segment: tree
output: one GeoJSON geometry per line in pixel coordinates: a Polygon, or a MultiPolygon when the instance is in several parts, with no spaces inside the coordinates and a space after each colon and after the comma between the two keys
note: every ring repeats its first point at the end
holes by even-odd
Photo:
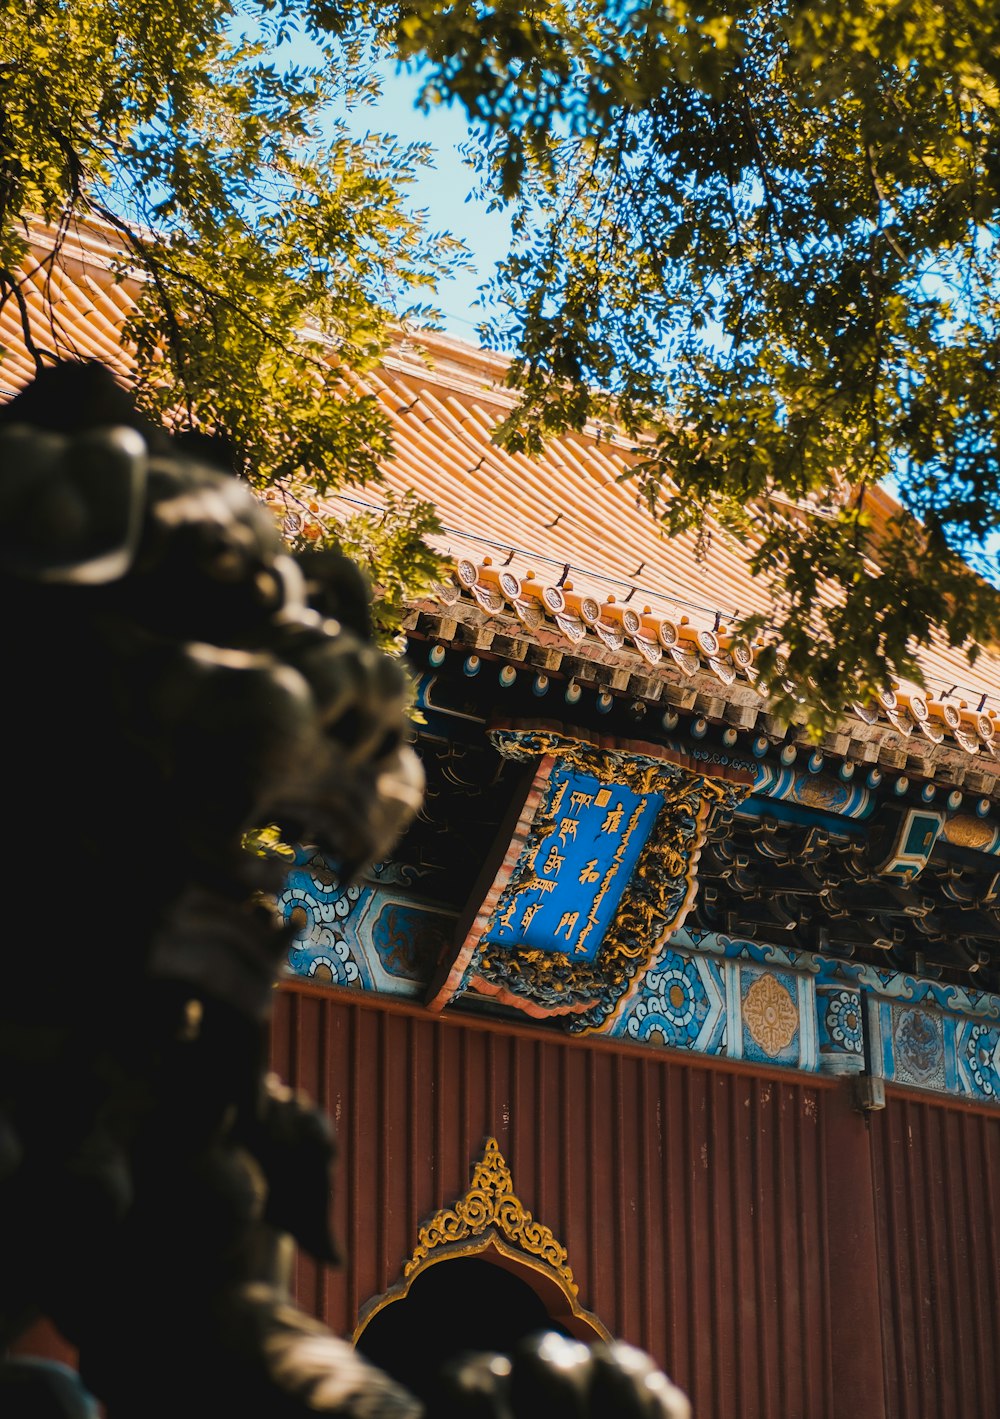
{"type": "Polygon", "coordinates": [[[770,579],[776,596],[772,632],[817,728],[847,699],[866,699],[895,676],[921,679],[914,653],[936,629],[972,652],[995,639],[1000,597],[989,579],[996,567],[983,548],[1000,528],[997,233],[1000,214],[1000,60],[993,7],[976,0],[705,0],[694,6],[667,0],[510,0],[474,5],[461,0],[315,0],[316,21],[349,38],[370,27],[398,55],[423,67],[425,103],[458,101],[484,133],[472,152],[485,193],[514,205],[514,244],[494,283],[486,338],[515,356],[510,378],[522,397],[503,434],[510,446],[532,450],[549,434],[591,420],[614,422],[636,437],[639,488],[669,530],[706,523],[711,513],[752,541],[754,570],[770,579]],[[887,527],[872,516],[870,488],[892,478],[904,509],[887,527]]]}
{"type": "MultiPolygon", "coordinates": [[[[985,548],[1000,529],[997,226],[1000,203],[1000,56],[987,0],[703,0],[694,9],[675,0],[247,0],[239,15],[228,0],[36,0],[0,18],[0,297],[11,298],[18,214],[97,210],[119,224],[131,260],[151,276],[132,328],[145,405],[227,431],[254,477],[300,481],[371,477],[389,439],[375,408],[338,376],[376,359],[401,293],[431,282],[460,254],[452,240],[426,238],[399,196],[426,153],[382,139],[353,142],[328,109],[370,89],[372,56],[389,53],[424,67],[426,103],[458,101],[481,134],[469,151],[488,199],[514,204],[514,243],[493,284],[487,342],[514,355],[510,379],[522,397],[502,437],[528,452],[559,430],[607,420],[635,436],[638,488],[669,531],[718,518],[751,543],[754,568],[775,591],[764,675],[807,696],[814,726],[897,677],[921,679],[915,652],[938,630],[971,653],[994,640],[1000,601],[985,548]],[[871,488],[894,478],[903,512],[888,525],[872,512],[871,488]],[[313,44],[316,64],[298,68],[280,57],[297,32],[313,44]],[[768,672],[781,648],[788,676],[768,672]]],[[[428,509],[414,508],[410,533],[427,526],[428,509]]]]}
{"type": "MultiPolygon", "coordinates": [[[[430,232],[406,204],[406,192],[430,154],[426,146],[373,135],[353,138],[343,115],[373,91],[370,56],[361,42],[337,43],[335,54],[306,14],[277,13],[272,5],[211,0],[29,0],[0,13],[0,301],[22,302],[18,271],[28,258],[25,216],[46,218],[58,233],[47,267],[58,262],[61,239],[76,220],[97,216],[114,227],[123,247],[119,273],[139,276],[142,296],[123,336],[134,356],[136,392],[144,413],[227,438],[237,471],[258,487],[281,483],[294,501],[346,482],[358,485],[374,478],[390,446],[387,426],[373,397],[360,393],[344,374],[363,375],[385,347],[395,322],[428,318],[417,297],[464,256],[460,241],[430,232]]],[[[434,566],[408,553],[435,525],[432,508],[412,498],[395,506],[388,520],[350,531],[378,585],[423,587],[434,566]]],[[[71,353],[54,321],[48,346],[29,345],[37,365],[71,353]]],[[[399,626],[398,594],[381,602],[389,635],[399,626]]]]}

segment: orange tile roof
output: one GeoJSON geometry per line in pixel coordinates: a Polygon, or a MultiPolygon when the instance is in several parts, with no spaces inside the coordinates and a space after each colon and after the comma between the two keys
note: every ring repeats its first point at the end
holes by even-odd
{"type": "MultiPolygon", "coordinates": [[[[432,602],[413,608],[411,631],[446,639],[461,622],[480,648],[513,636],[547,649],[548,666],[570,676],[574,659],[592,664],[611,687],[751,728],[768,715],[766,697],[755,684],[752,661],[738,646],[729,654],[724,639],[734,617],[771,609],[766,586],[748,575],[746,549],[716,526],[700,559],[693,533],[666,540],[627,475],[634,454],[628,440],[594,430],[554,438],[539,457],[506,453],[490,440],[514,399],[502,384],[507,361],[446,335],[423,332],[401,337],[376,373],[351,382],[377,396],[393,429],[394,453],[383,469],[386,486],[400,492],[411,489],[435,504],[444,529],[438,547],[452,559],[453,582],[432,602]]],[[[939,637],[920,655],[929,694],[902,685],[896,704],[890,692],[876,714],[849,711],[826,747],[901,767],[916,760],[918,771],[992,791],[999,773],[992,712],[1000,713],[1000,659],[984,653],[974,667],[939,637]]],[[[118,332],[139,288],[135,279],[117,280],[109,269],[114,233],[96,225],[72,228],[54,264],[44,227],[30,228],[33,256],[25,289],[34,342],[42,350],[100,358],[128,377],[118,332]]],[[[15,391],[33,374],[13,300],[0,311],[0,390],[15,391]]],[[[331,515],[378,501],[377,487],[328,500],[331,515]]],[[[886,518],[895,506],[888,494],[877,492],[878,510],[886,518]]]]}

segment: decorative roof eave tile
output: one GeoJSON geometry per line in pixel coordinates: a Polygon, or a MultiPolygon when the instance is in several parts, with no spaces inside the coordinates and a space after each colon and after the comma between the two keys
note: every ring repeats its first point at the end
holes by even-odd
{"type": "MultiPolygon", "coordinates": [[[[684,627],[684,665],[665,653],[654,664],[638,647],[639,634],[620,634],[609,642],[594,633],[602,625],[578,618],[584,634],[567,635],[559,623],[558,598],[548,599],[545,586],[535,580],[530,600],[538,619],[527,619],[518,609],[524,603],[523,584],[512,572],[462,559],[455,566],[455,581],[411,608],[406,624],[411,637],[451,645],[585,683],[650,705],[659,703],[668,711],[691,712],[728,728],[765,735],[776,741],[807,742],[804,727],[775,718],[760,685],[754,683],[752,662],[727,650],[711,653],[719,641],[710,628],[684,627]]],[[[879,707],[848,708],[818,747],[827,755],[916,774],[943,784],[989,795],[1000,794],[1000,733],[992,716],[961,709],[956,701],[927,701],[915,689],[895,695],[888,691],[879,707]]]]}

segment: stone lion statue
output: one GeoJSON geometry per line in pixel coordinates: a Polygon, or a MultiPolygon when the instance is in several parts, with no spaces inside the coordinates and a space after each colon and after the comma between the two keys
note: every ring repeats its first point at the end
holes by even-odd
{"type": "MultiPolygon", "coordinates": [[[[6,607],[3,707],[7,807],[0,1019],[0,1344],[7,1348],[35,1317],[48,1317],[79,1354],[79,1373],[21,1358],[0,1363],[0,1411],[14,1419],[84,1419],[100,1400],[108,1419],[183,1419],[419,1416],[417,1401],[289,1300],[279,1261],[288,1237],[321,1261],[337,1260],[328,1225],[333,1139],[327,1118],[267,1073],[267,1020],[289,937],[271,906],[284,874],[280,859],[246,849],[247,832],[274,823],[289,841],[316,843],[347,878],[388,850],[420,804],[423,774],[407,737],[405,675],[373,645],[361,573],[332,552],[291,556],[268,512],[228,467],[218,441],[169,434],[145,423],[106,369],[70,361],[48,369],[0,411],[0,585],[6,607]]],[[[455,1415],[599,1414],[682,1419],[687,1403],[646,1356],[626,1346],[585,1347],[544,1335],[513,1356],[470,1356],[449,1377],[455,1415]]]]}

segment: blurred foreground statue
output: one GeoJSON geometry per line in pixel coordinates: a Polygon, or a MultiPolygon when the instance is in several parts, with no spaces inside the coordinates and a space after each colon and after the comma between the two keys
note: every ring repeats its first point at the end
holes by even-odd
{"type": "MultiPolygon", "coordinates": [[[[108,373],[97,365],[65,364],[47,371],[0,413],[0,592],[6,605],[2,712],[6,755],[7,844],[0,1000],[0,1348],[43,1315],[78,1349],[82,1387],[63,1367],[22,1360],[0,1361],[0,1410],[7,1419],[85,1419],[96,1395],[111,1419],[182,1419],[418,1416],[420,1404],[288,1299],[280,1258],[288,1236],[321,1261],[337,1260],[328,1227],[332,1139],[326,1118],[267,1074],[267,1020],[289,937],[269,905],[284,874],[280,861],[246,851],[246,832],[273,822],[288,840],[316,844],[349,876],[388,851],[421,802],[422,770],[406,742],[405,681],[399,666],[372,646],[360,573],[332,553],[292,558],[268,513],[205,445],[146,427],[108,373]]],[[[582,1348],[551,1336],[510,1357],[474,1356],[449,1378],[453,1415],[520,1419],[533,1413],[683,1419],[687,1403],[644,1355],[625,1346],[582,1348]]]]}

